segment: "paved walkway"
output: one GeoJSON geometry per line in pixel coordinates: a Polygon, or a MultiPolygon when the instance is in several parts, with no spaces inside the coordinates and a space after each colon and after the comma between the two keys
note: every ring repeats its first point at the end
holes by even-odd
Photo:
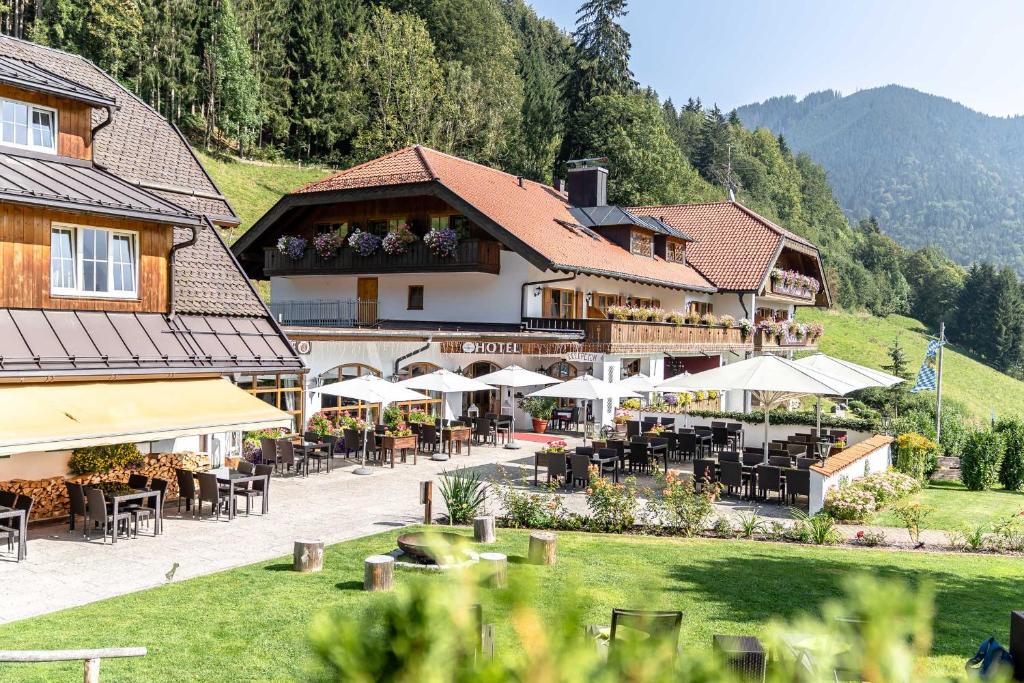
{"type": "MultiPolygon", "coordinates": [[[[498,468],[502,467],[517,485],[532,488],[533,454],[541,444],[521,442],[522,450],[474,446],[471,456],[460,455],[445,463],[421,457],[417,466],[397,464],[395,469],[379,469],[371,476],[352,475],[353,465],[340,460],[330,475],[272,477],[269,515],[239,516],[232,522],[193,518],[190,513],[177,514],[175,501],[165,509],[163,536],[140,535],[138,539],[120,539],[116,545],[95,540],[87,543],[78,532],[70,535],[65,523],[30,528],[27,560],[17,564],[6,550],[0,554],[0,624],[165,584],[170,573],[175,581],[289,555],[295,540],[315,538],[330,544],[422,521],[423,509],[419,502],[419,482],[430,479],[436,482],[443,470],[470,466],[492,481],[502,481],[498,468]]],[[[738,516],[754,511],[764,519],[790,520],[789,510],[779,505],[760,505],[728,498],[716,503],[716,514],[736,522],[738,516]]],[[[580,491],[564,494],[568,509],[586,513],[586,498],[580,491]]],[[[909,542],[904,529],[883,529],[889,542],[909,542]]],[[[925,541],[933,546],[947,544],[944,532],[926,532],[925,541]]],[[[443,499],[435,486],[435,515],[445,514],[443,499]]],[[[861,527],[841,527],[844,536],[851,539],[861,527]]],[[[675,469],[691,472],[691,465],[672,464],[675,469]]],[[[652,485],[648,476],[638,482],[641,487],[652,485]]],[[[491,499],[491,512],[499,512],[491,499]]],[[[571,447],[579,441],[567,439],[571,447]]]]}

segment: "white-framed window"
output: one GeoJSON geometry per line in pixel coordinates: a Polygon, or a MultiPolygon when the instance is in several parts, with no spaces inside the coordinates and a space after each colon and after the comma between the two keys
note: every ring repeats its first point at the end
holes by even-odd
{"type": "Polygon", "coordinates": [[[103,228],[54,224],[51,228],[51,294],[119,298],[135,298],[138,294],[138,233],[103,228]]]}
{"type": "Polygon", "coordinates": [[[52,152],[56,152],[57,128],[57,111],[51,108],[8,99],[0,98],[0,143],[13,146],[52,152]]]}

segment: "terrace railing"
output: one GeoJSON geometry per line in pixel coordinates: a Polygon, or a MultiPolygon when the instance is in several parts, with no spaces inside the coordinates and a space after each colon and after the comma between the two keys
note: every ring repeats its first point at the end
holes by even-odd
{"type": "Polygon", "coordinates": [[[769,334],[762,330],[756,330],[754,334],[754,349],[760,351],[762,350],[767,351],[778,349],[811,349],[817,347],[817,339],[805,335],[801,337],[792,336],[787,332],[779,337],[769,334]]]}
{"type": "Polygon", "coordinates": [[[333,256],[324,259],[313,247],[308,247],[300,258],[293,259],[283,254],[275,247],[265,247],[264,252],[264,273],[268,276],[299,275],[410,273],[435,272],[481,272],[498,274],[500,264],[500,244],[494,240],[480,239],[464,239],[459,242],[451,256],[438,256],[421,240],[408,245],[406,253],[392,255],[380,250],[368,256],[362,256],[346,245],[333,256]]]}
{"type": "Polygon", "coordinates": [[[603,319],[524,318],[527,329],[550,331],[574,331],[582,333],[582,342],[588,351],[611,353],[658,351],[674,352],[721,350],[743,350],[752,347],[753,341],[744,338],[740,329],[735,327],[682,325],[658,322],[624,321],[603,319]]]}
{"type": "Polygon", "coordinates": [[[308,327],[334,328],[341,327],[354,327],[362,325],[374,325],[378,320],[378,302],[374,300],[363,300],[353,299],[331,300],[323,299],[319,300],[305,300],[277,301],[270,304],[271,313],[281,325],[308,327]]]}

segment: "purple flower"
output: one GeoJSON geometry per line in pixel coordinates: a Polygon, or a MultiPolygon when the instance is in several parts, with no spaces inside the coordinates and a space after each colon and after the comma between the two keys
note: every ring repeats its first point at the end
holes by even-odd
{"type": "Polygon", "coordinates": [[[430,230],[424,238],[424,241],[430,249],[436,256],[443,257],[448,257],[454,255],[458,244],[457,232],[450,228],[430,230]]]}
{"type": "Polygon", "coordinates": [[[362,231],[357,229],[348,239],[349,244],[355,252],[361,256],[369,256],[375,253],[381,247],[381,238],[371,233],[362,231]]]}
{"type": "Polygon", "coordinates": [[[390,255],[399,255],[405,253],[409,245],[416,240],[415,236],[406,224],[402,224],[387,234],[382,241],[382,247],[385,252],[390,255]]]}
{"type": "Polygon", "coordinates": [[[286,235],[279,238],[277,245],[278,250],[284,255],[293,260],[297,260],[302,257],[308,244],[304,237],[286,235]]]}
{"type": "Polygon", "coordinates": [[[332,231],[317,235],[314,239],[314,247],[321,258],[328,259],[333,257],[341,247],[344,242],[337,232],[332,231]]]}

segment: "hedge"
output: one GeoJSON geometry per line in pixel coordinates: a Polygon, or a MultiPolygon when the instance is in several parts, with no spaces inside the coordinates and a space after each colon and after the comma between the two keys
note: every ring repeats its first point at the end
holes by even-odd
{"type": "Polygon", "coordinates": [[[75,475],[97,473],[102,474],[116,468],[120,468],[143,463],[142,456],[135,443],[127,443],[81,448],[73,450],[68,466],[69,471],[75,475]]]}
{"type": "Polygon", "coordinates": [[[996,425],[996,430],[1003,438],[1005,449],[999,475],[1000,482],[1007,490],[1018,491],[1024,489],[1024,422],[1017,418],[1000,420],[996,425]]]}
{"type": "MultiPolygon", "coordinates": [[[[847,417],[839,417],[829,414],[821,414],[821,426],[827,428],[866,432],[874,432],[880,428],[876,421],[867,419],[847,417]]],[[[795,425],[815,427],[817,423],[815,411],[793,411],[777,409],[772,409],[769,415],[770,423],[774,425],[795,425]]],[[[687,413],[691,416],[704,418],[723,419],[752,424],[764,424],[764,410],[756,410],[748,413],[724,411],[694,410],[687,413]]]]}
{"type": "Polygon", "coordinates": [[[1005,447],[1002,436],[998,432],[985,430],[977,430],[968,435],[961,457],[961,479],[968,490],[979,491],[992,488],[998,481],[1005,447]]]}
{"type": "Polygon", "coordinates": [[[939,448],[938,444],[924,436],[916,433],[906,433],[900,435],[896,440],[896,448],[895,469],[916,479],[923,483],[937,469],[939,448]]]}

